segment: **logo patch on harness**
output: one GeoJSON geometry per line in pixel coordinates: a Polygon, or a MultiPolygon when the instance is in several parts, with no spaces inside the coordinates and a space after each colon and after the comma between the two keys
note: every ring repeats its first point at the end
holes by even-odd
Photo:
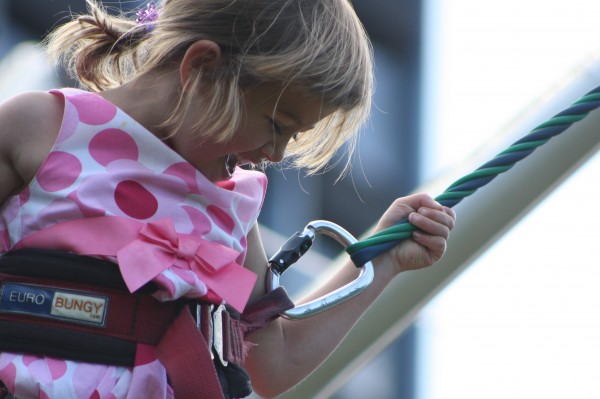
{"type": "Polygon", "coordinates": [[[16,313],[94,325],[100,327],[105,326],[108,303],[108,298],[103,296],[89,294],[85,292],[61,289],[54,287],[9,282],[5,282],[0,285],[0,313],[16,313]]]}

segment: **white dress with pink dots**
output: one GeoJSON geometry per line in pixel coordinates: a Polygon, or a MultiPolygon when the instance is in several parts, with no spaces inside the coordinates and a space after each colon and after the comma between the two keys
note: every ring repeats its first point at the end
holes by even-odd
{"type": "MultiPolygon", "coordinates": [[[[263,173],[238,169],[229,181],[216,184],[210,182],[191,165],[150,132],[118,108],[98,95],[74,89],[64,89],[50,92],[64,99],[64,116],[60,132],[54,146],[33,180],[20,194],[11,197],[0,207],[0,253],[6,252],[36,233],[66,222],[112,217],[141,225],[168,223],[179,237],[191,237],[195,240],[221,244],[223,251],[234,251],[236,267],[243,263],[246,252],[246,236],[256,222],[266,189],[266,178],[263,173]]],[[[173,398],[173,393],[167,382],[165,369],[156,358],[152,347],[139,346],[133,368],[99,365],[19,354],[0,353],[0,379],[18,399],[38,398],[135,398],[156,399],[173,398]]],[[[218,302],[223,298],[197,270],[171,263],[151,279],[162,288],[155,296],[160,300],[173,300],[183,296],[198,297],[218,302]]],[[[94,233],[110,237],[111,231],[94,233]]],[[[219,257],[219,245],[211,250],[219,257]]],[[[254,280],[243,281],[248,287],[254,280]]],[[[231,281],[233,287],[243,282],[231,281]]]]}

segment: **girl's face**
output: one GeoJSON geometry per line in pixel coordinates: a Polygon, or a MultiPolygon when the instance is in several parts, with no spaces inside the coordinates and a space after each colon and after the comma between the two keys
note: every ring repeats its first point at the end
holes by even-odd
{"type": "Polygon", "coordinates": [[[205,177],[214,182],[226,180],[230,178],[236,166],[250,163],[255,164],[265,161],[280,162],[283,158],[287,144],[299,134],[314,127],[316,123],[333,111],[322,107],[321,102],[305,95],[301,89],[290,87],[283,90],[280,84],[264,83],[244,93],[245,112],[242,118],[239,129],[230,141],[223,143],[216,143],[212,141],[199,142],[197,132],[184,128],[168,140],[169,145],[184,158],[195,166],[205,177]]]}

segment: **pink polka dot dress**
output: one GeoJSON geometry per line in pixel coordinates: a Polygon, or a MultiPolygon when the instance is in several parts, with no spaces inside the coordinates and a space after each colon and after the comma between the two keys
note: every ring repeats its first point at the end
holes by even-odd
{"type": "MultiPolygon", "coordinates": [[[[218,244],[207,250],[215,257],[219,257],[221,251],[233,252],[236,264],[243,264],[246,251],[246,236],[256,222],[266,189],[266,177],[260,172],[237,169],[229,181],[214,184],[155,136],[117,107],[96,94],[74,89],[63,89],[50,92],[64,100],[64,116],[60,132],[54,146],[29,186],[20,193],[9,198],[0,209],[0,253],[6,252],[28,237],[66,222],[97,219],[122,220],[140,225],[168,225],[177,236],[218,244]]],[[[166,371],[155,355],[152,347],[139,345],[134,368],[100,365],[11,353],[0,353],[0,379],[18,399],[38,398],[135,398],[156,399],[173,398],[173,393],[167,382],[166,371]]],[[[198,297],[218,303],[222,298],[207,279],[193,269],[170,264],[151,278],[161,289],[154,295],[161,301],[175,300],[181,297],[198,297]]],[[[98,236],[111,237],[111,231],[97,231],[98,236]]],[[[231,281],[231,286],[235,288],[240,281],[231,281]]]]}

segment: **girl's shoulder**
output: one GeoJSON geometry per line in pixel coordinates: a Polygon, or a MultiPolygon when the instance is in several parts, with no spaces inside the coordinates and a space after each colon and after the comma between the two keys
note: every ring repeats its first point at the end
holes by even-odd
{"type": "Polygon", "coordinates": [[[0,104],[0,140],[4,140],[9,137],[17,144],[24,142],[34,146],[41,144],[36,140],[32,142],[31,139],[36,138],[41,139],[38,141],[54,141],[49,139],[44,140],[44,136],[51,136],[53,133],[58,134],[62,121],[64,105],[62,99],[47,92],[27,92],[8,99],[0,104]]]}
{"type": "Polygon", "coordinates": [[[49,93],[43,92],[28,92],[13,97],[0,104],[0,177],[11,186],[9,191],[0,190],[0,202],[4,199],[1,195],[7,195],[25,185],[31,180],[51,149],[59,132],[62,121],[64,104],[62,99],[49,93]]]}

